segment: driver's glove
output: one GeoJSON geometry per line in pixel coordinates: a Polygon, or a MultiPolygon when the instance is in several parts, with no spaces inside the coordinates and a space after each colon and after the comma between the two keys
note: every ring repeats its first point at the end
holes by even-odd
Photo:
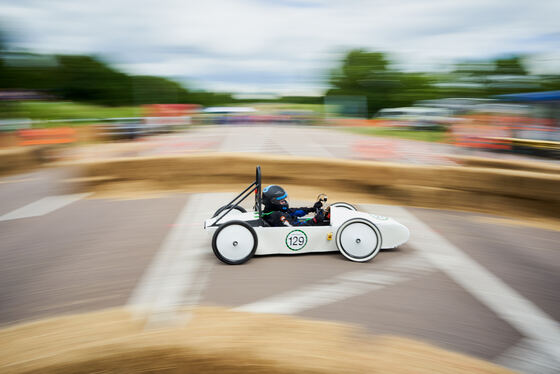
{"type": "Polygon", "coordinates": [[[319,210],[315,216],[315,218],[316,222],[320,222],[324,221],[325,217],[324,211],[320,210],[319,210]]]}

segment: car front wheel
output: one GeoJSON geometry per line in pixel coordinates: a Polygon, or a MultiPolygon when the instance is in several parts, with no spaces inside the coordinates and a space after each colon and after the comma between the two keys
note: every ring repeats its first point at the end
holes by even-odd
{"type": "Polygon", "coordinates": [[[343,255],[351,261],[360,262],[365,262],[370,260],[376,256],[381,248],[382,240],[381,234],[376,225],[362,218],[354,218],[343,223],[336,233],[336,243],[337,247],[343,255]]]}

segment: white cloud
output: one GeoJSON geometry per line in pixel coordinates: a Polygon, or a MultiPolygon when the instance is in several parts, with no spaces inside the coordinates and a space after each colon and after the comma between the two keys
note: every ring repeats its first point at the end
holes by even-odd
{"type": "Polygon", "coordinates": [[[344,1],[296,0],[222,0],[194,1],[171,0],[149,1],[122,1],[100,0],[94,2],[69,0],[11,2],[0,0],[0,12],[10,25],[17,25],[17,46],[45,52],[101,54],[121,68],[132,73],[182,77],[212,89],[219,87],[234,91],[283,92],[316,92],[324,87],[324,74],[335,65],[341,51],[351,47],[359,47],[390,52],[399,59],[399,65],[411,70],[433,69],[460,59],[489,57],[509,53],[531,53],[554,56],[557,60],[546,63],[549,71],[558,62],[560,1],[483,0],[375,1],[353,0],[344,1]]]}

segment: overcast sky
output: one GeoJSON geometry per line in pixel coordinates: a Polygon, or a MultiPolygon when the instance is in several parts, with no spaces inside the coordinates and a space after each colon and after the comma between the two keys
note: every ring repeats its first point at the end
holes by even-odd
{"type": "Polygon", "coordinates": [[[249,93],[266,92],[285,94],[319,94],[325,87],[325,76],[340,58],[342,52],[354,47],[389,52],[402,69],[421,71],[448,68],[451,62],[463,59],[477,59],[517,53],[532,54],[531,67],[538,72],[560,72],[560,0],[406,0],[374,1],[352,0],[342,1],[320,0],[156,0],[152,1],[130,0],[0,0],[0,27],[9,33],[12,46],[40,52],[95,54],[128,73],[166,76],[181,80],[199,88],[249,93]]]}

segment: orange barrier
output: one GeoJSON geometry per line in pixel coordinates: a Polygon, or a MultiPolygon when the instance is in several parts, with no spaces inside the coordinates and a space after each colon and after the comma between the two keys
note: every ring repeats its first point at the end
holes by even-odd
{"type": "Polygon", "coordinates": [[[62,128],[42,129],[27,129],[18,131],[18,137],[20,138],[19,145],[23,146],[38,145],[66,144],[76,142],[76,131],[72,128],[62,128]]]}
{"type": "Polygon", "coordinates": [[[510,150],[517,146],[524,146],[529,148],[558,149],[559,142],[556,139],[555,134],[560,130],[554,126],[553,120],[545,118],[534,118],[522,116],[483,115],[470,115],[462,117],[467,121],[455,124],[451,127],[449,132],[450,142],[459,147],[464,147],[486,149],[493,149],[510,150]]]}
{"type": "Polygon", "coordinates": [[[461,136],[455,136],[454,144],[455,146],[471,148],[494,149],[511,150],[511,143],[508,138],[490,137],[461,136]]]}
{"type": "Polygon", "coordinates": [[[389,121],[385,121],[377,119],[368,119],[346,118],[340,118],[333,121],[334,125],[338,126],[353,127],[371,127],[387,125],[389,121]]]}

